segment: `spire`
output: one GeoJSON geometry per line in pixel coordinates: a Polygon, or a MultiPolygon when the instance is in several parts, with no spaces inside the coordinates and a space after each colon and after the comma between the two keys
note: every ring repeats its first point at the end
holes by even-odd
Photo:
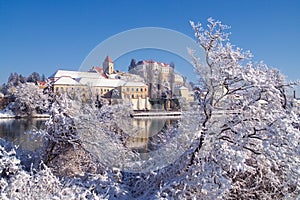
{"type": "Polygon", "coordinates": [[[108,54],[105,60],[106,61],[110,63],[114,63],[113,62],[109,55],[108,54]]]}
{"type": "Polygon", "coordinates": [[[109,55],[105,58],[105,59],[103,63],[103,67],[104,73],[108,74],[112,74],[114,71],[114,64],[112,60],[109,55]]]}

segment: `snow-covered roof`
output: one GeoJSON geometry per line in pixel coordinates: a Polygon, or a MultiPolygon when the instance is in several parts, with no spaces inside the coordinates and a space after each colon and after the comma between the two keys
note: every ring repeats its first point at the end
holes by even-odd
{"type": "Polygon", "coordinates": [[[126,82],[123,86],[132,87],[140,87],[147,86],[145,83],[141,82],[134,82],[128,81],[130,82],[126,82]]]}
{"type": "Polygon", "coordinates": [[[90,72],[95,72],[99,74],[101,78],[104,77],[102,78],[107,78],[107,77],[104,73],[104,69],[100,67],[96,66],[92,67],[89,71],[90,72]]]}
{"type": "Polygon", "coordinates": [[[62,77],[60,78],[54,82],[54,85],[79,85],[81,84],[72,78],[70,77],[62,77]]]}
{"type": "Polygon", "coordinates": [[[178,89],[181,90],[188,90],[188,88],[184,86],[182,86],[178,89]]]}
{"type": "Polygon", "coordinates": [[[96,72],[87,72],[73,71],[63,70],[59,70],[51,76],[48,78],[52,78],[55,82],[54,85],[85,85],[93,87],[111,87],[115,88],[121,86],[127,86],[136,87],[147,86],[146,84],[138,80],[134,81],[137,76],[133,76],[130,74],[125,74],[130,76],[124,80],[120,79],[116,79],[117,76],[121,78],[122,77],[118,74],[114,74],[110,75],[110,79],[105,78],[98,73],[96,72]],[[126,81],[129,80],[128,82],[126,81]]]}
{"type": "Polygon", "coordinates": [[[101,76],[96,72],[87,72],[75,71],[63,70],[59,70],[57,71],[48,78],[55,78],[66,77],[70,77],[74,79],[83,78],[105,78],[101,76]]]}

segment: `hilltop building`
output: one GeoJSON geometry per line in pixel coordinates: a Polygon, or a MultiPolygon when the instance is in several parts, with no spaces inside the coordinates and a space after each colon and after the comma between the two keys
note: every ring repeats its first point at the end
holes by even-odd
{"type": "Polygon", "coordinates": [[[160,98],[163,93],[167,93],[171,95],[171,96],[175,95],[179,95],[179,88],[184,85],[185,82],[183,77],[174,71],[175,65],[173,64],[167,64],[162,62],[158,62],[151,60],[142,60],[136,63],[133,59],[128,69],[129,73],[134,74],[141,76],[149,87],[149,96],[152,98],[160,98]]]}

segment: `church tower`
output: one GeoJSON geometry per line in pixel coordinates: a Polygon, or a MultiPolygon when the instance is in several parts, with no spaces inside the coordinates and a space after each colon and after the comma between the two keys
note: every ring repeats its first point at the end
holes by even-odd
{"type": "Polygon", "coordinates": [[[109,57],[111,56],[107,56],[103,63],[103,69],[104,73],[108,74],[112,74],[114,71],[114,64],[111,58],[109,57]]]}

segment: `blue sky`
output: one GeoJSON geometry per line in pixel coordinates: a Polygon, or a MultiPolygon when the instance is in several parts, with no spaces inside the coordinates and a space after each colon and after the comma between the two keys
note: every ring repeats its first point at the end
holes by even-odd
{"type": "MultiPolygon", "coordinates": [[[[225,24],[230,25],[232,34],[230,39],[233,44],[253,53],[255,62],[262,60],[268,65],[277,68],[291,80],[300,79],[299,67],[300,47],[300,1],[294,0],[246,0],[242,1],[228,0],[203,1],[199,0],[184,1],[174,0],[153,0],[149,1],[135,0],[126,1],[116,0],[99,0],[83,1],[79,0],[73,1],[69,0],[33,1],[0,0],[0,83],[6,82],[10,72],[16,72],[26,76],[35,71],[49,76],[58,69],[78,70],[82,62],[92,49],[107,38],[126,30],[143,27],[160,27],[175,30],[193,38],[193,32],[189,24],[189,20],[204,22],[209,16],[220,20],[225,24]]],[[[151,51],[131,52],[116,61],[116,68],[126,70],[131,58],[142,59],[152,59],[168,63],[174,61],[179,70],[184,71],[184,63],[165,52],[151,51]]]]}

